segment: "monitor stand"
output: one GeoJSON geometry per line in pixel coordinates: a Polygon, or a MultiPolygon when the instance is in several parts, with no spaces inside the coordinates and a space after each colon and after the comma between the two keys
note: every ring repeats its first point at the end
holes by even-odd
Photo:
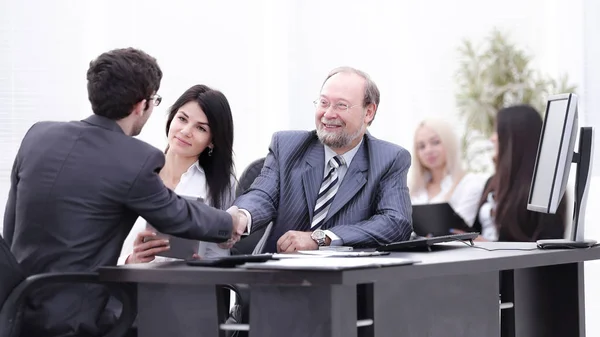
{"type": "Polygon", "coordinates": [[[579,152],[574,152],[572,162],[576,164],[575,195],[572,226],[568,239],[557,239],[539,240],[536,242],[539,248],[544,249],[561,249],[584,248],[589,248],[596,245],[598,241],[592,240],[586,240],[583,236],[585,213],[590,182],[591,171],[590,167],[593,159],[594,129],[591,127],[580,127],[579,152]]]}

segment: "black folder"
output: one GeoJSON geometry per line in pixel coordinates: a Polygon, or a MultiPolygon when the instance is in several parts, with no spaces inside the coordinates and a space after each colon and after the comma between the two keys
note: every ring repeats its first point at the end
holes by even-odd
{"type": "Polygon", "coordinates": [[[433,204],[412,205],[412,209],[413,229],[418,236],[426,236],[430,235],[435,236],[447,235],[452,234],[449,229],[456,229],[471,233],[472,228],[467,225],[462,217],[455,212],[449,203],[437,203],[433,204]]]}

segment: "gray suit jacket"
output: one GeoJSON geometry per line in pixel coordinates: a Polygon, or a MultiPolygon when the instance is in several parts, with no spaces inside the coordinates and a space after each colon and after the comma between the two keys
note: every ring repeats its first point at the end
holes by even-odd
{"type": "MultiPolygon", "coordinates": [[[[376,247],[383,244],[408,239],[412,230],[412,211],[407,182],[407,172],[411,161],[410,154],[402,147],[374,138],[367,133],[358,151],[353,159],[334,199],[321,228],[328,229],[341,238],[344,245],[359,247],[376,247]]],[[[276,252],[276,241],[288,230],[311,231],[310,226],[318,193],[324,174],[325,157],[323,144],[318,140],[315,131],[285,131],[274,134],[262,171],[248,191],[237,199],[234,204],[240,208],[248,210],[252,217],[252,232],[273,221],[274,225],[264,250],[266,252],[276,252]]]]}
{"type": "MultiPolygon", "coordinates": [[[[148,144],[126,135],[114,121],[94,115],[82,121],[72,122],[41,122],[34,125],[24,137],[13,166],[10,190],[4,218],[4,236],[16,258],[27,273],[93,271],[102,266],[115,266],[123,243],[138,216],[142,216],[163,233],[199,240],[223,242],[231,236],[232,224],[231,215],[201,203],[182,199],[165,187],[157,173],[164,166],[164,156],[162,152],[148,144]]],[[[63,288],[46,289],[33,295],[26,313],[25,335],[62,336],[79,334],[99,335],[107,297],[103,287],[69,285],[63,288]]]]}

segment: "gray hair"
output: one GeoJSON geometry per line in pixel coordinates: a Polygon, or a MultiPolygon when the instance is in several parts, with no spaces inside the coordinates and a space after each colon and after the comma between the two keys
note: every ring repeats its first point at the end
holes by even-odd
{"type": "MultiPolygon", "coordinates": [[[[330,71],[326,78],[323,82],[322,88],[327,81],[327,80],[336,74],[341,73],[352,73],[356,74],[365,79],[365,89],[363,101],[363,107],[367,107],[370,103],[375,105],[375,112],[376,112],[379,105],[380,99],[380,92],[377,86],[367,73],[352,67],[347,66],[343,66],[334,69],[330,71]]],[[[374,121],[375,115],[374,113],[373,119],[374,121]]]]}

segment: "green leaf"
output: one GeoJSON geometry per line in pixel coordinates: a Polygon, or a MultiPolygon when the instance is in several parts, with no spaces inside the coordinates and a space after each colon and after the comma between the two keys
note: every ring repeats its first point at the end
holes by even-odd
{"type": "Polygon", "coordinates": [[[465,38],[456,49],[459,57],[455,78],[458,88],[455,94],[456,105],[461,119],[465,123],[466,129],[461,141],[463,151],[467,162],[467,166],[471,171],[486,172],[491,172],[491,149],[482,150],[476,147],[486,141],[493,132],[495,118],[497,111],[507,106],[518,104],[530,104],[544,115],[547,97],[552,94],[570,92],[574,93],[578,87],[569,83],[568,77],[565,73],[556,80],[543,75],[531,66],[532,56],[512,42],[506,34],[494,27],[482,44],[477,44],[465,38]]]}

